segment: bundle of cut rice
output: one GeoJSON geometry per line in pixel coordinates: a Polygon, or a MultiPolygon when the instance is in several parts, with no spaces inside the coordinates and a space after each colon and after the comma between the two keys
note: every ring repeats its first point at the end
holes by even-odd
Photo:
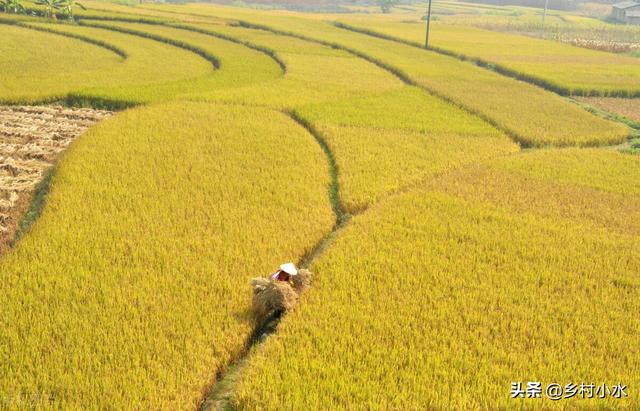
{"type": "Polygon", "coordinates": [[[265,321],[274,314],[283,312],[291,309],[297,303],[298,295],[289,283],[261,278],[257,278],[252,281],[254,294],[253,299],[253,309],[257,320],[260,324],[265,321]]]}
{"type": "Polygon", "coordinates": [[[305,291],[310,287],[312,278],[312,274],[309,270],[305,269],[299,269],[297,275],[292,277],[293,281],[294,287],[297,293],[300,294],[305,291]]]}

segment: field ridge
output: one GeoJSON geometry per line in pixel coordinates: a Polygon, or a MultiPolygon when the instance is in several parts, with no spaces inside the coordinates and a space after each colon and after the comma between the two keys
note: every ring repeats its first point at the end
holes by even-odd
{"type": "Polygon", "coordinates": [[[241,20],[237,23],[243,27],[259,30],[264,30],[279,35],[292,37],[311,42],[342,50],[370,62],[394,75],[407,85],[419,88],[434,96],[458,107],[466,112],[483,120],[509,136],[519,145],[523,148],[527,148],[531,147],[530,143],[516,132],[510,129],[505,127],[490,117],[478,112],[467,106],[435,90],[417,82],[409,75],[402,70],[379,59],[357,50],[339,43],[324,41],[292,32],[277,29],[269,26],[257,24],[241,20]]]}
{"type": "MultiPolygon", "coordinates": [[[[203,395],[198,410],[203,411],[232,409],[232,402],[236,380],[250,359],[253,350],[266,341],[266,336],[275,333],[280,322],[285,314],[268,316],[262,323],[257,323],[239,354],[236,358],[231,359],[227,365],[217,373],[215,381],[203,395]]],[[[304,255],[299,260],[297,266],[301,268],[309,268],[314,261],[321,256],[324,252],[336,239],[340,231],[346,227],[351,217],[342,206],[339,179],[339,171],[334,155],[324,137],[317,131],[313,125],[302,117],[294,110],[282,112],[307,132],[319,145],[326,157],[330,178],[330,183],[327,192],[335,217],[335,223],[332,229],[322,238],[304,255]]]]}
{"type": "Polygon", "coordinates": [[[517,80],[521,81],[534,85],[563,96],[578,96],[583,97],[600,96],[630,98],[640,97],[640,90],[631,91],[622,89],[613,90],[603,93],[595,89],[591,89],[573,88],[561,85],[538,76],[529,74],[507,67],[502,64],[494,62],[478,57],[471,56],[461,53],[431,45],[427,48],[419,43],[369,29],[355,26],[344,22],[334,21],[333,23],[336,27],[358,33],[411,46],[426,51],[430,51],[454,58],[464,62],[469,62],[473,63],[477,66],[517,80]]]}

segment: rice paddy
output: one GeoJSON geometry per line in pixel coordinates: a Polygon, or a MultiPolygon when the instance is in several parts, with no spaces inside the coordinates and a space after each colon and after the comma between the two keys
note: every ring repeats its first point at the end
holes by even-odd
{"type": "MultiPolygon", "coordinates": [[[[312,267],[318,279],[304,303],[281,323],[278,334],[255,352],[237,391],[236,404],[240,409],[274,408],[317,409],[326,407],[344,409],[486,409],[519,407],[518,401],[508,396],[512,381],[537,381],[562,384],[588,382],[615,384],[620,380],[632,387],[639,386],[636,334],[640,323],[627,314],[637,310],[638,274],[640,268],[638,226],[626,224],[638,214],[637,158],[597,151],[552,151],[523,155],[465,169],[435,179],[430,183],[382,202],[355,219],[326,254],[312,267]],[[306,381],[302,389],[280,389],[279,381],[306,381]],[[580,170],[556,183],[569,164],[578,165],[580,170]],[[616,172],[623,162],[632,167],[624,173],[616,172]],[[605,190],[592,188],[607,184],[605,190]]],[[[548,399],[519,401],[532,408],[588,407],[597,401],[580,398],[555,402],[548,399]]],[[[632,409],[638,405],[638,397],[630,394],[628,398],[599,400],[600,406],[632,409]]]]}
{"type": "Polygon", "coordinates": [[[45,210],[38,221],[1,263],[0,393],[11,398],[23,392],[40,392],[45,407],[80,408],[87,404],[127,408],[195,409],[203,393],[230,359],[242,349],[244,341],[251,332],[250,299],[245,287],[255,273],[265,272],[284,259],[304,256],[332,225],[333,217],[326,193],[328,176],[322,152],[306,131],[281,113],[200,103],[174,103],[133,110],[112,117],[79,139],[67,153],[55,172],[45,210]],[[295,192],[297,201],[289,204],[282,193],[295,192]]]}
{"type": "MultiPolygon", "coordinates": [[[[71,21],[58,9],[57,19],[8,13],[0,19],[0,102],[7,105],[0,114],[0,185],[2,189],[0,225],[6,245],[0,263],[0,409],[453,409],[634,409],[640,406],[639,320],[632,314],[640,310],[640,158],[636,153],[635,100],[601,96],[634,94],[638,75],[633,57],[496,31],[477,22],[516,18],[520,27],[536,26],[536,11],[450,1],[437,4],[431,51],[417,47],[423,36],[422,5],[401,5],[382,15],[375,7],[350,5],[351,14],[305,13],[203,4],[126,4],[88,0],[71,21]],[[251,278],[267,275],[288,260],[314,272],[309,289],[275,322],[273,335],[261,334],[265,324],[252,310],[251,278]],[[589,399],[577,394],[554,402],[543,390],[538,398],[512,398],[513,383],[562,384],[624,384],[626,396],[589,399]],[[59,124],[10,113],[49,113],[66,119],[59,124]],[[599,94],[573,100],[560,94],[599,94]]],[[[549,24],[586,25],[586,17],[550,11],[549,24]]],[[[25,3],[33,13],[48,14],[47,6],[25,3]]]]}
{"type": "MultiPolygon", "coordinates": [[[[528,79],[568,95],[605,96],[640,96],[640,68],[635,57],[615,55],[602,51],[596,51],[547,40],[534,39],[520,35],[501,33],[476,28],[443,24],[435,24],[430,46],[467,59],[474,59],[497,66],[515,76],[528,79]]],[[[355,26],[381,33],[423,47],[424,43],[424,23],[417,21],[412,23],[357,19],[354,23],[355,26]]]]}

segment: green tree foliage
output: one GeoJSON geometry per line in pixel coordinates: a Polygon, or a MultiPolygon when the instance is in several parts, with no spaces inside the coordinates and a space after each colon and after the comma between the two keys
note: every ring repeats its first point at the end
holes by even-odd
{"type": "Polygon", "coordinates": [[[36,0],[36,4],[42,6],[44,6],[45,10],[45,16],[48,18],[55,18],[55,11],[58,10],[62,8],[62,1],[60,0],[36,0]]]}
{"type": "Polygon", "coordinates": [[[20,13],[24,13],[25,9],[23,5],[21,4],[21,0],[0,0],[0,5],[5,13],[13,13],[17,14],[20,13]]]}
{"type": "Polygon", "coordinates": [[[379,0],[379,4],[383,13],[390,13],[392,7],[398,4],[398,0],[379,0]]]}

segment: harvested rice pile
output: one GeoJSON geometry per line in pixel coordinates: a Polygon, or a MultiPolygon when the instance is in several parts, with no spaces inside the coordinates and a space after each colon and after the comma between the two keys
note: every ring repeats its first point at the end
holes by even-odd
{"type": "Polygon", "coordinates": [[[252,285],[254,294],[253,299],[253,310],[255,314],[257,323],[262,324],[269,320],[273,315],[282,313],[291,309],[296,305],[299,295],[310,287],[312,273],[305,269],[300,269],[297,275],[292,277],[293,286],[287,282],[275,281],[270,279],[259,277],[252,280],[252,285]]]}
{"type": "Polygon", "coordinates": [[[59,154],[66,149],[71,142],[93,124],[111,115],[111,112],[88,109],[74,109],[57,106],[0,106],[0,251],[4,251],[14,235],[21,217],[27,211],[34,188],[42,179],[46,172],[56,160],[59,154]]]}

